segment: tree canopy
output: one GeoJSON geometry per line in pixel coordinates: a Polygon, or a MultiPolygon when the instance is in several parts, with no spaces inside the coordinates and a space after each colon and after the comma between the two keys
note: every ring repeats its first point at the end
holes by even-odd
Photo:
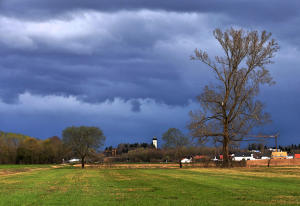
{"type": "Polygon", "coordinates": [[[64,149],[63,144],[60,138],[55,136],[47,139],[43,140],[21,134],[12,133],[10,132],[0,132],[0,164],[41,164],[58,163],[62,163],[63,158],[68,157],[68,151],[64,149]]]}
{"type": "Polygon", "coordinates": [[[271,60],[280,47],[274,39],[270,39],[271,33],[264,31],[260,32],[256,31],[245,31],[242,29],[236,29],[232,28],[223,32],[219,29],[214,30],[213,35],[224,51],[224,56],[216,56],[213,61],[206,52],[201,50],[196,49],[192,60],[199,60],[209,67],[216,77],[217,81],[210,85],[205,86],[204,90],[197,98],[201,106],[199,110],[190,113],[191,119],[189,126],[192,136],[199,138],[202,141],[207,141],[210,137],[223,144],[224,165],[228,165],[229,156],[228,155],[228,145],[239,141],[254,127],[265,123],[270,120],[269,115],[263,111],[263,104],[255,97],[258,95],[260,85],[265,84],[272,85],[274,81],[265,66],[273,62],[271,60]]]}
{"type": "Polygon", "coordinates": [[[183,134],[179,129],[175,128],[169,128],[162,136],[164,143],[163,147],[166,148],[177,148],[185,146],[188,146],[190,142],[188,137],[183,134]]]}
{"type": "Polygon", "coordinates": [[[105,136],[103,134],[102,130],[96,127],[89,127],[83,126],[77,127],[73,126],[71,127],[67,127],[63,132],[63,142],[71,148],[75,155],[78,155],[81,159],[82,164],[82,168],[84,168],[85,160],[85,159],[93,150],[97,150],[101,146],[102,146],[105,140],[105,136]]]}

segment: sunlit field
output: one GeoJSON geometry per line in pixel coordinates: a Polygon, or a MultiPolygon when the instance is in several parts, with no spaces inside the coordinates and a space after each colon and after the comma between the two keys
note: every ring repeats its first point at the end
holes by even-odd
{"type": "Polygon", "coordinates": [[[35,165],[0,165],[0,205],[82,205],[86,206],[91,205],[300,205],[300,167],[247,168],[222,169],[214,168],[129,168],[91,168],[81,169],[77,167],[69,166],[35,165]]]}

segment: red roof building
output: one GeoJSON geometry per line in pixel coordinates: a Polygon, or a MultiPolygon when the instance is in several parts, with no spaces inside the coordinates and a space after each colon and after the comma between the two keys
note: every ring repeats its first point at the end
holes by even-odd
{"type": "Polygon", "coordinates": [[[300,158],[300,154],[296,154],[295,153],[294,158],[300,158]]]}

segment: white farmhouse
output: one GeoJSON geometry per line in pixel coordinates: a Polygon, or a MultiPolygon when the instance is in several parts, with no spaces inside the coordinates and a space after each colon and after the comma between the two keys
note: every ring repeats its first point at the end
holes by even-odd
{"type": "Polygon", "coordinates": [[[74,159],[71,159],[67,162],[72,163],[79,163],[80,161],[80,159],[76,158],[72,158],[74,159]]]}
{"type": "Polygon", "coordinates": [[[181,163],[191,163],[192,162],[192,158],[188,159],[189,158],[185,158],[181,160],[181,163]]]}
{"type": "Polygon", "coordinates": [[[232,154],[232,160],[235,161],[250,160],[256,160],[256,158],[254,158],[253,154],[242,154],[238,155],[232,154]]]}

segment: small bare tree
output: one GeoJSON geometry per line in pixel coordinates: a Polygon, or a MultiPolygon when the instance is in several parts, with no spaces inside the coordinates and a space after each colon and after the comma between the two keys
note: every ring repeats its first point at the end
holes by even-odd
{"type": "Polygon", "coordinates": [[[73,126],[71,127],[67,127],[67,128],[63,130],[62,137],[63,135],[63,141],[66,145],[70,147],[74,154],[79,156],[81,159],[82,168],[84,168],[85,164],[85,160],[87,156],[91,154],[96,150],[100,148],[103,144],[106,138],[103,134],[102,130],[100,128],[94,127],[89,127],[83,126],[77,127],[73,126]]]}
{"type": "Polygon", "coordinates": [[[274,39],[270,39],[272,33],[253,31],[248,32],[241,29],[237,29],[232,28],[223,32],[219,29],[214,30],[213,35],[219,43],[224,51],[225,57],[216,56],[213,62],[205,51],[195,49],[195,55],[190,58],[193,60],[199,60],[207,65],[214,72],[217,80],[214,85],[209,85],[205,86],[204,91],[197,98],[201,106],[201,110],[194,112],[190,112],[191,120],[189,127],[193,137],[197,138],[201,141],[206,141],[210,138],[214,138],[217,141],[222,143],[223,147],[224,167],[229,167],[229,145],[241,141],[243,136],[247,134],[252,128],[267,122],[270,119],[268,114],[263,112],[263,104],[256,99],[260,85],[265,84],[272,85],[274,82],[265,66],[273,62],[271,60],[280,47],[274,39]]]}

